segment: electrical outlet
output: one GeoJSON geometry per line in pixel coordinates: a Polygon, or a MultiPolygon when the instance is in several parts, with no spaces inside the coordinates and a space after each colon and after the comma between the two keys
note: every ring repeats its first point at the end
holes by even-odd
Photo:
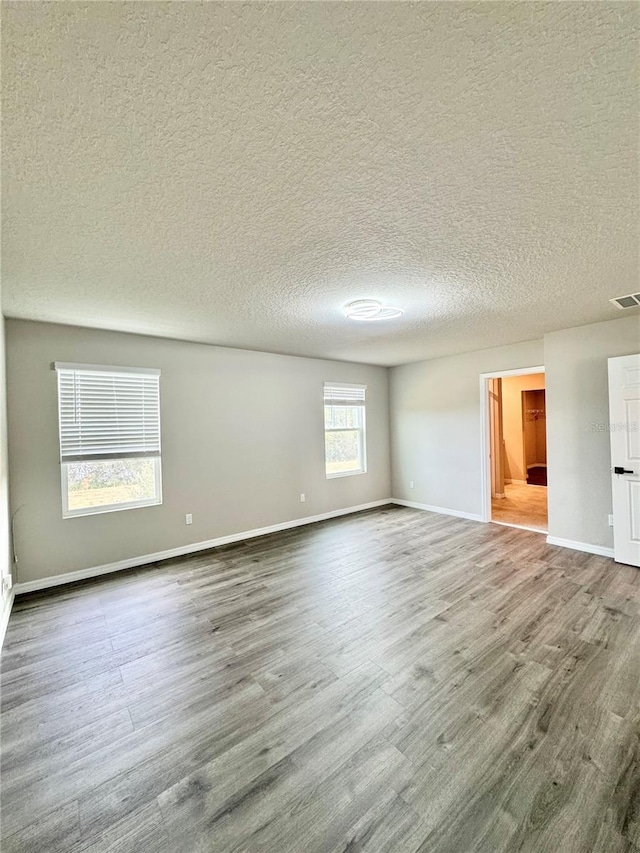
{"type": "Polygon", "coordinates": [[[9,574],[4,576],[3,580],[3,584],[5,588],[7,591],[11,590],[13,583],[12,576],[13,575],[9,574]]]}
{"type": "Polygon", "coordinates": [[[304,503],[306,501],[306,497],[305,493],[300,493],[300,502],[304,503]]]}
{"type": "Polygon", "coordinates": [[[410,489],[414,489],[414,481],[412,480],[410,481],[409,482],[409,487],[410,489]]]}
{"type": "Polygon", "coordinates": [[[614,518],[613,514],[609,514],[608,517],[608,523],[610,527],[613,527],[614,525],[614,518]]]}
{"type": "Polygon", "coordinates": [[[192,524],[193,517],[191,513],[189,513],[185,515],[185,524],[188,525],[192,524]]]}

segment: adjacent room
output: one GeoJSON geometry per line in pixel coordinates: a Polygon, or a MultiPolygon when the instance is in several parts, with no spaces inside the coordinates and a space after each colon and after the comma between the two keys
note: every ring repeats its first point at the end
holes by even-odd
{"type": "Polygon", "coordinates": [[[546,401],[544,372],[510,374],[490,380],[492,384],[484,393],[488,395],[490,443],[489,459],[491,482],[491,520],[497,523],[509,524],[543,532],[548,532],[546,441],[546,401]]]}
{"type": "Polygon", "coordinates": [[[638,3],[454,2],[23,2],[4,0],[2,14],[2,274],[0,294],[0,845],[3,853],[629,853],[640,850],[640,11],[638,3]]]}

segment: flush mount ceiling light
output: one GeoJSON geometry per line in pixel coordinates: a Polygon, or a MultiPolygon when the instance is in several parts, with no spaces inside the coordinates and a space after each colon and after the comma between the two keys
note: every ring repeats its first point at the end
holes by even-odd
{"type": "Polygon", "coordinates": [[[404,313],[402,309],[396,307],[384,306],[379,301],[371,299],[364,299],[354,301],[346,305],[344,309],[345,316],[349,319],[361,321],[374,321],[398,318],[404,313]]]}

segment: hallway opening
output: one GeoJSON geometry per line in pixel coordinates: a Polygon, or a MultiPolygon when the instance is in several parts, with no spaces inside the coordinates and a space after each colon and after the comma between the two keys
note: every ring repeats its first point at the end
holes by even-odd
{"type": "Polygon", "coordinates": [[[545,376],[543,367],[521,373],[514,371],[485,378],[488,418],[488,469],[487,485],[490,491],[485,520],[548,533],[547,492],[546,412],[545,376]]]}

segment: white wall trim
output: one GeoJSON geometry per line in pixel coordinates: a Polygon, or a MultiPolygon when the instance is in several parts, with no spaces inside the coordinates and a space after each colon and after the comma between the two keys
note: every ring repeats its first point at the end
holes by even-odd
{"type": "Polygon", "coordinates": [[[247,531],[232,534],[159,552],[126,559],[112,563],[65,573],[54,576],[21,583],[15,583],[14,588],[15,596],[115,572],[222,546],[228,544],[310,524],[344,515],[355,513],[395,503],[389,498],[351,507],[331,511],[247,531]]]}
{"type": "MultiPolygon", "coordinates": [[[[356,506],[331,511],[313,516],[309,516],[265,527],[228,535],[214,539],[136,557],[116,562],[22,583],[15,583],[0,617],[0,649],[4,638],[15,595],[20,595],[148,564],[261,536],[391,504],[479,522],[485,522],[481,515],[401,499],[389,498],[356,506]]],[[[548,544],[594,554],[600,556],[613,558],[614,553],[612,548],[547,536],[546,540],[548,544]]]]}
{"type": "Polygon", "coordinates": [[[547,536],[546,542],[548,544],[579,551],[594,554],[600,556],[614,558],[614,549],[612,548],[585,543],[572,540],[568,540],[551,536],[547,536]]]}
{"type": "Polygon", "coordinates": [[[507,484],[523,485],[527,485],[527,480],[517,479],[505,478],[504,482],[507,484]]]}
{"type": "Polygon", "coordinates": [[[8,597],[5,601],[0,618],[0,650],[2,647],[8,625],[9,619],[14,601],[14,590],[12,589],[9,593],[8,597]]]}
{"type": "MultiPolygon", "coordinates": [[[[546,540],[547,544],[553,545],[611,558],[615,556],[612,548],[553,537],[547,535],[546,540]]],[[[415,502],[398,499],[391,499],[394,504],[407,507],[481,522],[485,521],[480,514],[468,513],[456,510],[433,506],[415,502]]],[[[501,525],[526,530],[544,535],[546,531],[530,527],[502,522],[493,522],[501,525]]]]}
{"type": "MultiPolygon", "coordinates": [[[[610,548],[553,537],[547,535],[546,540],[547,544],[554,545],[610,558],[614,558],[614,549],[610,548]]],[[[390,502],[398,505],[466,519],[474,521],[485,522],[480,514],[468,513],[456,510],[433,506],[415,502],[398,499],[394,499],[390,502]]],[[[501,525],[526,530],[544,535],[546,531],[530,527],[502,522],[494,522],[501,525]]]]}
{"type": "Polygon", "coordinates": [[[393,499],[391,502],[398,505],[410,508],[418,509],[444,515],[452,516],[466,519],[474,521],[483,521],[482,517],[478,514],[469,513],[457,510],[434,506],[416,502],[397,499],[393,499]]]}

